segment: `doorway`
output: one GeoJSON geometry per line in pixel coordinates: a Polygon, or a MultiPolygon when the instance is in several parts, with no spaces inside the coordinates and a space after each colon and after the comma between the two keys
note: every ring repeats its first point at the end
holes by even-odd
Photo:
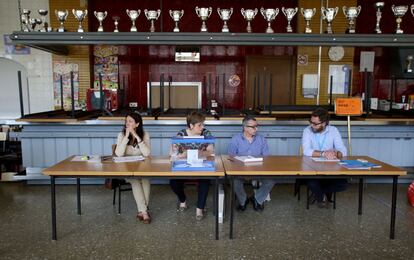
{"type": "Polygon", "coordinates": [[[270,103],[275,106],[282,105],[294,105],[295,89],[295,82],[296,60],[295,56],[278,56],[276,57],[247,57],[247,82],[245,92],[245,108],[255,108],[269,105],[270,103]]]}

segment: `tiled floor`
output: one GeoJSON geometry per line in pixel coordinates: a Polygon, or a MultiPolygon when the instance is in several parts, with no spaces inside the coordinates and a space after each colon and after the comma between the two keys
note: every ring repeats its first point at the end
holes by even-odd
{"type": "MultiPolygon", "coordinates": [[[[264,212],[258,213],[252,210],[251,206],[243,213],[235,212],[235,240],[229,240],[228,236],[229,230],[228,217],[220,228],[220,241],[214,240],[214,220],[211,210],[207,213],[207,218],[200,222],[195,220],[195,189],[192,185],[187,189],[192,208],[183,213],[175,211],[176,200],[168,185],[152,185],[151,210],[153,221],[149,226],[135,220],[136,209],[131,192],[123,192],[123,211],[120,216],[112,205],[112,192],[102,186],[88,185],[82,186],[82,217],[76,214],[76,187],[71,185],[61,185],[57,187],[57,199],[58,241],[51,241],[50,186],[30,186],[23,183],[0,183],[0,259],[7,259],[164,259],[360,259],[414,259],[414,209],[408,205],[406,196],[407,184],[399,185],[396,226],[396,240],[389,240],[391,186],[384,184],[370,184],[365,188],[363,216],[357,216],[357,186],[353,185],[345,192],[338,194],[337,209],[320,209],[315,206],[306,211],[305,198],[299,202],[294,198],[292,185],[284,184],[274,188],[271,201],[267,203],[264,212]]],[[[212,208],[212,194],[209,195],[208,207],[212,208]]]]}

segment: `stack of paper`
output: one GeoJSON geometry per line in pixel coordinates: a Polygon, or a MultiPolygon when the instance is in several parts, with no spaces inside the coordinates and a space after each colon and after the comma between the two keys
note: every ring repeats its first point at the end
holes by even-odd
{"type": "Polygon", "coordinates": [[[246,156],[235,156],[234,158],[245,163],[250,162],[261,162],[263,161],[263,157],[246,156]]]}
{"type": "Polygon", "coordinates": [[[379,168],[382,166],[380,165],[372,163],[371,163],[365,160],[342,160],[338,163],[342,166],[348,169],[364,169],[379,168]]]}
{"type": "Polygon", "coordinates": [[[117,163],[126,162],[132,162],[145,160],[145,157],[141,156],[126,156],[124,157],[113,157],[113,161],[117,163]]]}
{"type": "Polygon", "coordinates": [[[324,157],[312,157],[312,160],[316,162],[338,162],[341,160],[337,159],[328,159],[324,157]]]}

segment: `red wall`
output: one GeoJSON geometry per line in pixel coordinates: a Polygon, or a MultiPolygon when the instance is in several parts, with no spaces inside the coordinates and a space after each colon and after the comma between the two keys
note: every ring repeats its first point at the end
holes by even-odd
{"type": "MultiPolygon", "coordinates": [[[[273,47],[215,46],[200,46],[201,54],[201,63],[174,62],[174,56],[175,46],[154,46],[128,46],[127,55],[120,56],[120,77],[121,85],[125,78],[126,102],[137,102],[142,109],[147,106],[146,84],[150,76],[152,81],[159,81],[160,74],[164,73],[165,80],[171,75],[173,81],[193,81],[202,82],[211,75],[212,81],[213,95],[220,103],[224,101],[220,94],[215,93],[216,78],[218,75],[222,87],[223,73],[226,77],[226,83],[229,77],[234,74],[238,75],[242,81],[238,87],[232,87],[226,84],[225,89],[226,96],[224,97],[227,108],[235,108],[239,109],[243,107],[243,90],[245,86],[245,78],[246,56],[251,55],[289,55],[286,47],[273,47]]],[[[245,32],[247,24],[240,12],[240,8],[271,8],[292,7],[296,6],[296,1],[277,2],[252,0],[252,1],[163,1],[161,8],[161,1],[104,1],[90,0],[88,3],[90,15],[95,11],[108,11],[108,15],[102,24],[107,32],[114,29],[112,17],[118,15],[121,19],[118,27],[120,31],[129,31],[131,22],[124,9],[141,9],[141,14],[135,23],[139,31],[149,31],[150,23],[144,15],[144,9],[161,9],[161,17],[155,23],[156,31],[172,31],[174,24],[168,13],[170,9],[184,10],[184,15],[179,23],[180,31],[185,32],[200,32],[201,21],[197,16],[194,9],[196,6],[203,7],[213,7],[213,12],[207,22],[208,32],[220,32],[223,24],[217,13],[217,7],[224,8],[233,7],[233,14],[228,24],[231,32],[245,32]]],[[[267,24],[259,12],[252,24],[252,32],[264,32],[267,24]]],[[[287,22],[281,11],[272,25],[275,32],[284,32],[287,22]]],[[[89,21],[90,31],[96,31],[99,24],[93,16],[89,21]]],[[[296,27],[295,20],[291,26],[296,27]]]]}

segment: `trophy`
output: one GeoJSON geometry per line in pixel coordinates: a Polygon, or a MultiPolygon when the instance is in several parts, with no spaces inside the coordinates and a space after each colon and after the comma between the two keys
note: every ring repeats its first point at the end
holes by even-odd
{"type": "Polygon", "coordinates": [[[391,8],[396,18],[397,27],[395,33],[398,34],[403,34],[403,30],[401,29],[400,25],[402,21],[402,17],[405,15],[408,10],[408,6],[406,5],[401,5],[397,6],[393,5],[392,6],[391,8]]]}
{"type": "Polygon", "coordinates": [[[305,9],[301,8],[301,12],[306,22],[305,31],[305,33],[312,33],[312,29],[310,27],[310,21],[312,17],[316,14],[316,8],[310,9],[305,9]]]}
{"type": "Polygon", "coordinates": [[[151,32],[155,32],[155,30],[154,21],[158,19],[161,13],[161,10],[159,9],[155,11],[156,10],[149,10],[145,9],[144,12],[147,19],[151,21],[150,33],[151,32]]]}
{"type": "Polygon", "coordinates": [[[361,6],[353,7],[349,7],[343,6],[343,12],[345,16],[348,20],[348,27],[347,32],[350,34],[354,34],[355,32],[355,27],[356,19],[358,16],[361,10],[361,6]]]}
{"type": "Polygon", "coordinates": [[[64,23],[68,15],[68,10],[63,11],[61,10],[55,10],[55,14],[57,18],[60,23],[60,26],[57,31],[60,32],[65,32],[64,23]]]}
{"type": "Polygon", "coordinates": [[[293,32],[291,25],[291,21],[297,12],[298,10],[297,6],[296,8],[286,8],[282,7],[282,11],[285,16],[286,16],[288,23],[287,28],[286,26],[287,32],[293,32]]]}
{"type": "Polygon", "coordinates": [[[94,11],[94,14],[97,19],[99,22],[99,26],[97,31],[99,32],[103,32],[104,30],[102,23],[104,19],[105,19],[107,15],[107,11],[101,12],[94,11]]]}
{"type": "Polygon", "coordinates": [[[114,32],[119,32],[118,27],[119,22],[120,18],[119,16],[113,16],[112,18],[114,21],[114,25],[115,29],[114,27],[114,32]]]}
{"type": "Polygon", "coordinates": [[[333,33],[332,26],[332,22],[333,20],[336,16],[339,9],[338,7],[333,8],[329,8],[321,7],[321,12],[323,21],[324,20],[326,20],[327,24],[327,26],[326,33],[331,34],[333,33]]]}
{"type": "Polygon", "coordinates": [[[41,17],[41,21],[43,25],[41,29],[40,28],[40,32],[45,32],[49,31],[48,28],[48,23],[46,21],[46,15],[48,14],[48,10],[42,9],[38,9],[38,12],[41,17]]]}
{"type": "Polygon", "coordinates": [[[381,11],[385,5],[384,2],[376,2],[374,5],[376,9],[376,24],[375,31],[377,34],[381,34],[382,32],[380,26],[380,21],[382,16],[382,12],[381,11]]]}
{"type": "Polygon", "coordinates": [[[210,7],[206,8],[202,7],[200,9],[197,5],[195,8],[195,11],[197,15],[202,21],[202,25],[200,31],[202,32],[206,32],[208,31],[206,25],[206,21],[210,16],[212,12],[212,8],[210,7]]]}
{"type": "Polygon", "coordinates": [[[39,25],[43,22],[39,19],[35,18],[30,18],[29,21],[31,31],[35,31],[36,25],[38,25],[39,23],[39,25]]]}
{"type": "Polygon", "coordinates": [[[227,25],[227,22],[230,18],[233,12],[233,8],[232,7],[229,9],[223,9],[217,8],[217,11],[220,17],[224,22],[222,29],[222,32],[229,32],[229,29],[227,25]]]}
{"type": "MultiPolygon", "coordinates": [[[[136,10],[132,10],[126,9],[126,12],[129,18],[131,19],[132,23],[132,27],[130,29],[131,32],[137,32],[137,29],[135,23],[136,20],[139,16],[141,12],[140,9],[136,10]]],[[[117,25],[116,28],[117,30],[117,25]]]]}
{"type": "Polygon", "coordinates": [[[264,9],[263,6],[260,10],[262,15],[267,22],[268,22],[268,26],[266,30],[266,33],[272,33],[274,32],[272,28],[271,27],[271,22],[275,19],[279,12],[279,10],[278,8],[274,9],[264,9]]]}
{"type": "Polygon", "coordinates": [[[172,18],[175,23],[175,28],[174,26],[173,32],[178,32],[180,31],[178,25],[179,20],[181,19],[184,13],[184,10],[169,10],[170,17],[172,18]]]}
{"type": "Polygon", "coordinates": [[[412,15],[414,16],[414,4],[412,5],[410,6],[412,7],[410,7],[412,15]]]}
{"type": "Polygon", "coordinates": [[[87,10],[78,10],[72,9],[72,12],[76,19],[78,20],[79,24],[77,31],[78,32],[84,32],[83,28],[82,27],[82,22],[86,16],[88,12],[87,10]]]}
{"type": "Polygon", "coordinates": [[[248,24],[247,25],[247,32],[250,33],[252,32],[251,26],[251,22],[255,17],[258,11],[258,10],[256,7],[253,11],[253,9],[248,9],[244,10],[244,8],[241,8],[241,13],[242,15],[246,20],[248,24]]]}
{"type": "Polygon", "coordinates": [[[406,58],[407,63],[407,67],[406,68],[405,73],[411,73],[413,72],[412,65],[413,57],[412,55],[408,55],[406,58]]]}
{"type": "Polygon", "coordinates": [[[22,11],[21,18],[21,23],[23,26],[23,31],[28,32],[30,31],[30,24],[29,26],[30,15],[31,11],[27,9],[23,9],[22,11]]]}

